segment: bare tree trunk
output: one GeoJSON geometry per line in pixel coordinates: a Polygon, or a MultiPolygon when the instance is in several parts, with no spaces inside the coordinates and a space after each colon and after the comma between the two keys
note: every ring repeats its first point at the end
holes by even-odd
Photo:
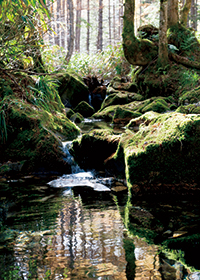
{"type": "MultiPolygon", "coordinates": [[[[61,16],[61,22],[64,23],[65,21],[65,0],[62,0],[61,16]]],[[[61,35],[61,45],[64,49],[65,47],[65,30],[63,26],[60,27],[62,28],[61,35]]]]}
{"type": "Polygon", "coordinates": [[[56,27],[57,27],[56,29],[56,33],[55,44],[59,45],[60,47],[60,12],[61,4],[61,0],[57,0],[56,4],[57,4],[56,19],[57,22],[56,27]]]}
{"type": "Polygon", "coordinates": [[[197,28],[197,16],[196,5],[196,1],[194,0],[192,0],[191,7],[191,26],[196,32],[197,28]]]}
{"type": "Polygon", "coordinates": [[[109,44],[110,46],[112,42],[111,37],[112,39],[111,34],[111,7],[110,0],[108,0],[108,17],[109,31],[109,44]]]}
{"type": "Polygon", "coordinates": [[[121,42],[121,37],[123,29],[123,0],[120,0],[119,3],[120,6],[119,11],[119,36],[121,42]]]}
{"type": "Polygon", "coordinates": [[[98,33],[97,46],[97,50],[98,50],[102,51],[103,47],[103,0],[99,0],[99,11],[98,26],[98,33]]]}
{"type": "Polygon", "coordinates": [[[189,12],[191,8],[191,4],[192,0],[186,0],[182,10],[181,9],[180,16],[180,22],[183,26],[187,26],[187,21],[189,12]]]}
{"type": "Polygon", "coordinates": [[[81,0],[77,0],[76,15],[76,30],[75,45],[75,50],[78,52],[80,52],[80,38],[81,22],[81,0]]]}
{"type": "Polygon", "coordinates": [[[115,13],[115,0],[113,0],[113,36],[114,46],[116,43],[116,19],[115,16],[116,18],[115,13]]]}
{"type": "Polygon", "coordinates": [[[68,30],[67,47],[68,47],[67,54],[65,58],[66,63],[68,64],[72,55],[74,47],[74,13],[73,0],[67,0],[67,26],[68,30]]]}
{"type": "Polygon", "coordinates": [[[168,12],[167,10],[168,16],[168,28],[169,28],[174,25],[178,23],[179,19],[178,10],[178,0],[168,0],[168,12]]]}
{"type": "Polygon", "coordinates": [[[86,46],[87,52],[89,55],[89,50],[90,36],[90,0],[87,0],[87,33],[86,46]]]}
{"type": "Polygon", "coordinates": [[[159,35],[159,44],[158,61],[159,65],[163,68],[167,66],[169,64],[168,51],[167,31],[167,11],[168,9],[167,4],[167,0],[160,0],[160,16],[159,35]]]}

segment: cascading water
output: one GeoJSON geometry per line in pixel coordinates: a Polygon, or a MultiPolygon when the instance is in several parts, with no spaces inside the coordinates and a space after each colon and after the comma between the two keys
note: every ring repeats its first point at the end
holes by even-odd
{"type": "Polygon", "coordinates": [[[71,141],[66,141],[68,142],[62,142],[64,155],[64,159],[71,167],[71,174],[66,174],[59,178],[48,183],[51,187],[60,188],[65,188],[65,195],[71,194],[71,188],[79,186],[84,187],[89,187],[96,191],[110,191],[114,179],[112,178],[95,178],[94,173],[93,171],[89,171],[87,172],[79,167],[72,156],[69,151],[71,145],[71,141]]]}

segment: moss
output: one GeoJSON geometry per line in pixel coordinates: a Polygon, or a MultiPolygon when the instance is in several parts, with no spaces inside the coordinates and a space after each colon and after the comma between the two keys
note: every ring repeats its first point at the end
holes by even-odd
{"type": "Polygon", "coordinates": [[[68,108],[65,109],[67,118],[69,118],[69,120],[74,113],[75,113],[72,109],[68,108]]]}
{"type": "Polygon", "coordinates": [[[55,111],[51,113],[38,106],[33,105],[24,100],[21,99],[14,96],[6,96],[1,104],[4,109],[6,119],[7,137],[7,142],[2,145],[0,153],[1,157],[4,161],[10,160],[14,161],[23,160],[27,160],[27,168],[32,171],[34,168],[43,167],[52,168],[52,170],[59,168],[60,164],[55,164],[56,162],[61,164],[62,160],[62,151],[60,148],[60,140],[64,137],[67,139],[73,139],[78,135],[80,131],[78,127],[74,124],[61,112],[55,110],[55,111]]]}
{"type": "Polygon", "coordinates": [[[74,112],[78,112],[79,113],[84,117],[91,117],[94,113],[95,112],[94,108],[90,106],[87,102],[83,101],[82,101],[74,108],[74,112]]]}
{"type": "Polygon", "coordinates": [[[177,108],[176,111],[177,112],[185,114],[200,114],[200,105],[198,104],[190,104],[186,106],[183,106],[183,105],[177,108]]]}
{"type": "Polygon", "coordinates": [[[163,113],[169,110],[169,108],[168,103],[164,100],[159,98],[155,100],[151,103],[146,106],[142,109],[142,113],[149,112],[147,111],[152,111],[160,113],[163,113]]]}
{"type": "Polygon", "coordinates": [[[126,108],[121,107],[117,107],[115,111],[115,113],[113,117],[113,123],[121,123],[126,124],[133,118],[135,118],[141,116],[141,113],[137,111],[132,111],[124,109],[126,108]]]}
{"type": "Polygon", "coordinates": [[[200,101],[200,87],[196,87],[198,88],[195,88],[191,90],[186,92],[182,95],[181,95],[179,99],[179,103],[183,105],[187,105],[189,103],[196,103],[200,101]]]}
{"type": "Polygon", "coordinates": [[[55,78],[59,84],[58,91],[62,101],[65,105],[71,105],[72,107],[76,107],[81,101],[85,101],[88,102],[88,100],[89,92],[87,86],[84,84],[85,83],[70,73],[61,73],[63,72],[55,74],[55,78]]]}
{"type": "MultiPolygon", "coordinates": [[[[126,173],[128,184],[131,187],[134,183],[146,180],[148,181],[169,182],[180,182],[180,180],[190,181],[193,180],[198,180],[200,162],[198,156],[200,147],[199,143],[200,116],[194,115],[184,115],[177,113],[165,113],[167,114],[157,115],[150,120],[140,124],[139,131],[136,133],[132,133],[128,130],[122,136],[119,144],[123,151],[125,159],[126,173]]],[[[121,156],[121,154],[116,154],[116,158],[121,156]]],[[[121,149],[118,148],[118,153],[121,149]]]]}
{"type": "Polygon", "coordinates": [[[84,117],[79,113],[75,113],[71,116],[70,120],[76,123],[81,123],[84,119],[84,117]]]}
{"type": "Polygon", "coordinates": [[[96,129],[91,131],[91,132],[87,134],[83,134],[81,138],[78,140],[74,140],[72,144],[72,147],[70,151],[73,155],[76,161],[81,167],[85,169],[89,168],[95,168],[97,169],[104,168],[104,161],[116,151],[119,139],[120,136],[116,135],[115,135],[113,131],[108,129],[96,129]]]}

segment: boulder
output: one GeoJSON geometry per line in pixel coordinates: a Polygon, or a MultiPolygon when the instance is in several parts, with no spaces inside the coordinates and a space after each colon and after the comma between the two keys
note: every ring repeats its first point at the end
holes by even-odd
{"type": "Polygon", "coordinates": [[[87,134],[83,134],[81,138],[72,142],[72,146],[70,150],[70,152],[74,157],[75,161],[78,163],[81,168],[88,169],[99,169],[104,168],[104,161],[109,157],[116,151],[120,137],[119,135],[115,135],[113,131],[108,129],[97,129],[93,130],[87,134]]]}
{"type": "Polygon", "coordinates": [[[50,106],[47,108],[48,103],[46,103],[46,110],[41,106],[37,106],[14,96],[8,96],[3,99],[0,105],[4,104],[7,109],[5,112],[5,126],[2,135],[4,135],[4,140],[0,135],[0,157],[2,162],[12,161],[11,162],[25,161],[21,171],[38,171],[42,170],[47,171],[57,171],[62,173],[64,170],[68,171],[70,166],[67,166],[63,159],[63,152],[61,148],[61,140],[65,138],[69,140],[77,137],[80,132],[80,129],[66,117],[63,111],[64,106],[60,104],[56,103],[53,106],[51,111],[50,106]]]}
{"type": "Polygon", "coordinates": [[[71,107],[73,108],[77,106],[81,101],[85,101],[88,102],[89,100],[89,92],[88,88],[81,79],[70,73],[64,73],[60,72],[55,75],[55,78],[59,84],[58,91],[62,101],[66,108],[67,107],[71,107]]]}
{"type": "Polygon", "coordinates": [[[86,117],[90,117],[95,113],[94,108],[90,106],[87,102],[83,101],[82,101],[74,108],[74,112],[80,113],[83,117],[88,118],[86,117]]]}
{"type": "Polygon", "coordinates": [[[183,182],[199,181],[200,167],[200,161],[199,157],[200,149],[200,115],[185,115],[174,112],[154,115],[150,112],[132,121],[140,124],[138,133],[127,128],[125,133],[121,135],[119,146],[115,155],[113,156],[114,160],[121,160],[125,165],[127,183],[129,187],[140,182],[178,183],[183,182]]]}

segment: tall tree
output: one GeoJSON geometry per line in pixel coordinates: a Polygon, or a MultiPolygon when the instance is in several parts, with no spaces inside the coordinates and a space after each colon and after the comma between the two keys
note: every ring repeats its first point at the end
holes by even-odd
{"type": "Polygon", "coordinates": [[[89,54],[90,37],[90,0],[87,0],[87,32],[86,47],[87,53],[89,54]]]}
{"type": "Polygon", "coordinates": [[[60,45],[60,16],[61,4],[61,0],[57,0],[56,3],[57,7],[56,12],[56,35],[55,42],[59,47],[60,45]]]}
{"type": "Polygon", "coordinates": [[[180,22],[183,26],[187,26],[188,15],[191,8],[191,6],[192,0],[186,0],[184,5],[181,11],[180,12],[180,22]]]}
{"type": "Polygon", "coordinates": [[[159,46],[158,57],[158,61],[161,67],[164,68],[169,64],[168,53],[168,49],[167,30],[167,12],[168,8],[167,4],[167,0],[160,0],[160,15],[159,34],[159,46]]]}
{"type": "Polygon", "coordinates": [[[109,45],[111,45],[112,41],[112,40],[111,37],[112,39],[111,33],[112,35],[111,30],[111,5],[110,1],[112,0],[108,0],[108,19],[109,33],[109,45]]]}
{"type": "MultiPolygon", "coordinates": [[[[64,23],[65,21],[65,5],[66,7],[65,2],[65,0],[60,0],[62,1],[61,14],[61,22],[64,23]]],[[[63,25],[60,27],[62,28],[61,33],[61,45],[64,49],[65,47],[65,29],[63,25]]]]}
{"type": "Polygon", "coordinates": [[[172,26],[176,25],[179,20],[178,9],[178,0],[168,0],[168,12],[167,10],[168,16],[168,28],[170,28],[172,26]]]}
{"type": "Polygon", "coordinates": [[[103,47],[103,0],[99,0],[99,10],[98,25],[98,32],[97,47],[98,50],[102,51],[103,47]]]}
{"type": "Polygon", "coordinates": [[[73,0],[67,0],[67,27],[68,31],[67,41],[67,54],[65,58],[66,63],[68,64],[72,55],[74,47],[74,13],[73,0]]]}
{"type": "Polygon", "coordinates": [[[76,5],[76,29],[75,44],[75,51],[80,52],[80,40],[81,24],[81,6],[82,2],[81,0],[77,0],[76,5]]]}

